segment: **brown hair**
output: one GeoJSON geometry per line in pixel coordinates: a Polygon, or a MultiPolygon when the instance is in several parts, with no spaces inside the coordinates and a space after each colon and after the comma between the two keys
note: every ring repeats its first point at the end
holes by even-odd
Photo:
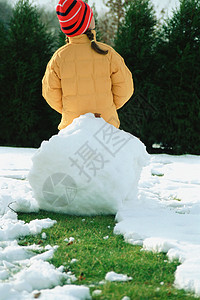
{"type": "Polygon", "coordinates": [[[70,43],[69,42],[69,37],[67,36],[66,35],[65,40],[66,44],[70,43]]]}
{"type": "Polygon", "coordinates": [[[93,50],[100,54],[105,55],[108,53],[108,50],[105,50],[101,49],[95,41],[94,39],[94,35],[91,30],[92,29],[87,29],[84,34],[86,34],[88,38],[91,42],[91,46],[93,50]]]}

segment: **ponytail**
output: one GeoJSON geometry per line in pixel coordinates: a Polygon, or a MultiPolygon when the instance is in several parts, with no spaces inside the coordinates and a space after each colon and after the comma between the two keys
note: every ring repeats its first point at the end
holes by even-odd
{"type": "Polygon", "coordinates": [[[69,42],[69,37],[67,35],[65,39],[66,44],[70,43],[69,42]]]}
{"type": "Polygon", "coordinates": [[[101,49],[95,41],[94,39],[94,35],[91,30],[92,29],[87,29],[84,34],[86,34],[88,38],[91,42],[91,46],[93,50],[100,54],[105,55],[108,53],[108,50],[105,50],[101,49]]]}

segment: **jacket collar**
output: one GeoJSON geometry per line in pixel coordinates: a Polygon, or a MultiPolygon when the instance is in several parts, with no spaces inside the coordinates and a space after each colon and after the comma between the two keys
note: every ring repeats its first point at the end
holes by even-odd
{"type": "MultiPolygon", "coordinates": [[[[77,36],[71,37],[69,37],[69,43],[74,44],[79,44],[90,43],[90,41],[87,36],[86,34],[82,34],[77,36]]],[[[94,35],[94,39],[96,42],[96,31],[94,30],[92,30],[92,32],[94,35]]]]}

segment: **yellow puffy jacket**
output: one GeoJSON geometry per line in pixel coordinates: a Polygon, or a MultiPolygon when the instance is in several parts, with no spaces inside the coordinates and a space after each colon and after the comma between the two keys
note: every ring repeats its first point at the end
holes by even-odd
{"type": "Polygon", "coordinates": [[[99,54],[91,48],[91,42],[85,34],[69,38],[69,43],[57,50],[49,62],[42,82],[43,90],[43,96],[51,107],[58,112],[62,114],[62,118],[58,128],[62,129],[69,125],[76,118],[86,113],[98,113],[107,122],[118,128],[120,124],[117,112],[117,110],[125,104],[133,94],[133,85],[132,74],[126,66],[122,57],[111,47],[102,43],[98,43],[103,50],[108,50],[108,54],[104,55],[99,54]]]}

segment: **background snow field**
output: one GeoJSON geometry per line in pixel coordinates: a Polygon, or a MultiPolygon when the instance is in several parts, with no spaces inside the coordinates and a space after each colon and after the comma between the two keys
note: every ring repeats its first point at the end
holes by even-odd
{"type": "MultiPolygon", "coordinates": [[[[56,299],[61,299],[64,293],[68,293],[70,299],[89,299],[89,288],[69,285],[77,279],[71,274],[63,273],[63,267],[56,268],[47,261],[52,256],[57,247],[48,246],[44,249],[40,246],[19,246],[17,239],[22,236],[39,233],[43,229],[54,225],[54,221],[48,219],[36,220],[27,224],[17,219],[17,215],[13,210],[20,212],[38,212],[41,207],[46,209],[53,210],[53,205],[45,207],[42,200],[46,191],[42,179],[52,175],[52,171],[60,174],[57,179],[63,179],[63,173],[71,177],[71,189],[82,184],[85,203],[81,203],[81,197],[77,198],[82,211],[86,206],[90,213],[116,213],[117,224],[114,229],[114,233],[123,235],[125,240],[134,245],[142,245],[144,251],[166,252],[170,260],[177,259],[181,262],[175,273],[175,287],[191,291],[200,297],[200,157],[189,155],[180,156],[158,155],[150,155],[150,163],[143,168],[139,184],[139,191],[137,200],[135,187],[142,167],[146,160],[146,154],[142,144],[139,140],[133,137],[114,155],[108,152],[98,140],[94,141],[94,134],[99,132],[93,126],[93,118],[87,115],[76,120],[68,130],[61,131],[59,135],[55,136],[48,142],[43,142],[40,150],[0,147],[0,154],[0,290],[1,300],[31,299],[38,290],[42,290],[43,299],[54,299],[52,295],[56,295],[56,299]],[[97,154],[101,153],[109,163],[98,169],[95,174],[90,174],[91,180],[75,166],[69,172],[62,166],[62,159],[65,155],[65,148],[69,152],[73,160],[77,162],[79,146],[78,139],[81,144],[88,143],[97,154]],[[59,165],[58,169],[49,165],[48,161],[55,160],[59,165]],[[98,194],[98,175],[104,184],[100,189],[101,193],[98,194]],[[30,175],[33,191],[28,181],[27,177],[30,169],[30,175]],[[40,181],[36,177],[38,170],[41,176],[40,181]],[[65,143],[69,136],[70,145],[65,143]],[[101,199],[106,207],[104,212],[101,199]],[[44,165],[46,169],[43,175],[42,171],[44,165]],[[92,135],[90,136],[90,129],[92,125],[92,135]],[[87,139],[80,140],[82,135],[87,139]],[[121,180],[117,186],[117,178],[121,180]],[[34,154],[33,165],[31,159],[34,154]],[[92,198],[93,193],[98,196],[92,198]],[[137,160],[133,161],[136,154],[137,160]],[[134,192],[131,197],[132,187],[134,192]],[[64,283],[64,287],[58,287],[64,283]]],[[[72,204],[74,213],[79,213],[75,197],[68,207],[72,204]]],[[[127,138],[127,133],[120,131],[120,137],[127,138]]],[[[52,203],[60,200],[59,196],[51,199],[52,203]]],[[[102,126],[101,119],[97,120],[98,126],[102,126]]],[[[66,184],[61,194],[66,194],[66,184]]],[[[65,199],[72,199],[74,195],[72,190],[70,197],[65,199]]],[[[61,197],[62,207],[65,207],[63,203],[64,197],[61,197]]],[[[51,188],[49,182],[47,186],[51,188]]]]}

